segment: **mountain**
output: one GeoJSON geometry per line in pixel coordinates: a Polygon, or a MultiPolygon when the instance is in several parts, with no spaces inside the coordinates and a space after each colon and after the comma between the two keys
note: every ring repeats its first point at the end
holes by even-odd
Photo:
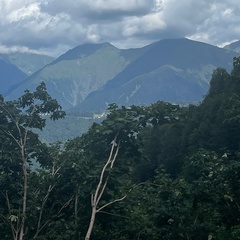
{"type": "Polygon", "coordinates": [[[169,102],[186,104],[200,101],[207,92],[209,87],[212,71],[218,67],[226,68],[229,72],[231,69],[233,57],[237,55],[235,52],[207,44],[182,38],[184,39],[165,39],[149,45],[143,53],[138,58],[133,61],[122,71],[112,79],[106,83],[103,87],[89,94],[85,100],[74,108],[73,111],[85,111],[90,110],[94,112],[106,109],[108,103],[114,102],[120,105],[145,104],[150,104],[160,100],[169,102]]]}
{"type": "Polygon", "coordinates": [[[40,82],[45,81],[49,93],[52,97],[56,98],[63,108],[74,113],[91,113],[105,110],[108,104],[114,102],[120,105],[130,105],[134,104],[147,105],[155,102],[161,100],[174,103],[183,104],[196,103],[202,100],[203,96],[207,93],[212,72],[219,66],[231,71],[233,57],[239,54],[231,50],[214,46],[204,43],[183,38],[178,39],[165,39],[151,44],[141,48],[124,50],[119,49],[108,43],[94,44],[84,44],[71,49],[30,76],[8,96],[11,100],[20,96],[25,89],[34,90],[40,82]]]}
{"type": "Polygon", "coordinates": [[[238,53],[240,53],[240,40],[238,41],[237,41],[225,46],[224,48],[230,50],[234,51],[238,53]]]}
{"type": "Polygon", "coordinates": [[[54,60],[55,58],[43,55],[28,53],[24,53],[16,52],[14,53],[4,54],[0,54],[0,71],[1,75],[0,88],[0,92],[5,96],[6,96],[14,89],[22,83],[24,79],[25,79],[30,75],[36,71],[40,69],[47,64],[48,64],[54,60]]]}
{"type": "Polygon", "coordinates": [[[4,95],[2,96],[5,96],[10,92],[12,87],[18,84],[22,81],[27,77],[27,75],[14,65],[3,59],[2,59],[0,55],[0,93],[4,95]]]}
{"type": "Polygon", "coordinates": [[[146,49],[133,49],[128,52],[117,48],[108,43],[103,43],[101,44],[86,44],[78,46],[62,55],[54,61],[32,75],[20,86],[11,93],[9,97],[14,98],[20,96],[25,89],[33,90],[42,80],[46,83],[48,91],[52,97],[56,98],[64,109],[72,108],[84,100],[89,93],[98,89],[111,79],[112,79],[126,67],[131,62],[138,58],[146,49]]]}
{"type": "Polygon", "coordinates": [[[31,53],[26,53],[17,52],[13,53],[5,54],[0,54],[0,58],[1,58],[10,63],[16,66],[23,72],[29,76],[43,67],[48,64],[55,60],[55,58],[53,57],[48,56],[44,55],[31,53]]]}

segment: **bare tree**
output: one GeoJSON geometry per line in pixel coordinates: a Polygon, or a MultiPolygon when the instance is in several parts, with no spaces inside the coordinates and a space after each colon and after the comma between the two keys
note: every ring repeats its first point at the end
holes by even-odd
{"type": "Polygon", "coordinates": [[[96,216],[96,214],[102,210],[106,207],[114,203],[121,201],[125,199],[127,195],[126,195],[121,198],[116,199],[111,201],[107,203],[102,206],[99,206],[99,203],[102,197],[108,183],[109,179],[109,175],[105,176],[108,169],[113,169],[114,165],[115,162],[118,155],[120,146],[120,142],[118,141],[117,143],[117,135],[111,143],[111,150],[108,158],[105,164],[102,169],[97,187],[95,191],[91,196],[91,203],[92,211],[89,225],[88,230],[85,237],[85,240],[89,240],[93,229],[96,216]]]}

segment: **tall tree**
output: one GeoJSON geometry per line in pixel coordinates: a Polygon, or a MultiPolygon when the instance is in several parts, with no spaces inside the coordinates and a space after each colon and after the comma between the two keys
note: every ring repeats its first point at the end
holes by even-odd
{"type": "Polygon", "coordinates": [[[15,189],[22,198],[18,200],[22,207],[19,206],[19,210],[13,209],[13,205],[10,196],[11,193],[6,189],[2,194],[5,198],[8,211],[8,216],[1,216],[11,226],[12,235],[14,240],[23,240],[26,233],[27,203],[28,193],[28,181],[29,165],[34,161],[40,161],[41,150],[38,148],[41,144],[37,136],[33,131],[33,129],[42,129],[45,125],[44,115],[48,115],[53,120],[65,117],[65,113],[61,108],[57,101],[50,96],[47,92],[45,83],[42,82],[32,94],[29,90],[26,90],[22,96],[18,100],[10,101],[6,101],[1,97],[0,102],[1,130],[1,134],[4,139],[1,145],[2,152],[1,157],[1,168],[10,170],[6,174],[11,178],[15,173],[19,176],[18,178],[19,184],[17,189],[15,189]]]}

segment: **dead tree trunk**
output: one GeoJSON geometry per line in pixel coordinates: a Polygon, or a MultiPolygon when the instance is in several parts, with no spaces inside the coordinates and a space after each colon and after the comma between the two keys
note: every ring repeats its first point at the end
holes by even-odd
{"type": "Polygon", "coordinates": [[[104,178],[104,174],[105,174],[107,169],[112,169],[114,165],[114,163],[118,155],[120,144],[117,140],[117,135],[113,141],[112,140],[112,145],[108,160],[106,162],[102,169],[97,187],[95,191],[91,196],[91,202],[92,210],[91,217],[87,233],[86,232],[85,240],[89,240],[93,229],[96,216],[97,213],[106,207],[116,202],[122,201],[126,196],[126,195],[121,198],[111,201],[100,207],[98,207],[99,203],[106,188],[109,179],[109,175],[104,178]]]}

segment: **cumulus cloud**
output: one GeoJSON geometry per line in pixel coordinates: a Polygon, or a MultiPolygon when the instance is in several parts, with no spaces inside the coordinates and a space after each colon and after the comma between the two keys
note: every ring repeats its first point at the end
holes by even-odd
{"type": "Polygon", "coordinates": [[[120,48],[139,47],[164,38],[181,37],[186,37],[216,45],[222,45],[238,39],[240,34],[240,8],[238,0],[225,1],[207,0],[198,1],[190,0],[91,0],[0,0],[0,51],[11,51],[18,50],[25,51],[42,52],[57,56],[63,53],[67,50],[85,42],[110,42],[120,48]]]}
{"type": "Polygon", "coordinates": [[[222,43],[226,42],[230,42],[239,38],[240,30],[239,24],[240,22],[239,8],[239,4],[234,5],[232,1],[230,4],[224,3],[216,3],[212,5],[210,9],[210,13],[203,23],[200,25],[198,25],[196,32],[189,36],[190,38],[198,40],[204,40],[204,41],[218,45],[223,45],[222,43]]]}

